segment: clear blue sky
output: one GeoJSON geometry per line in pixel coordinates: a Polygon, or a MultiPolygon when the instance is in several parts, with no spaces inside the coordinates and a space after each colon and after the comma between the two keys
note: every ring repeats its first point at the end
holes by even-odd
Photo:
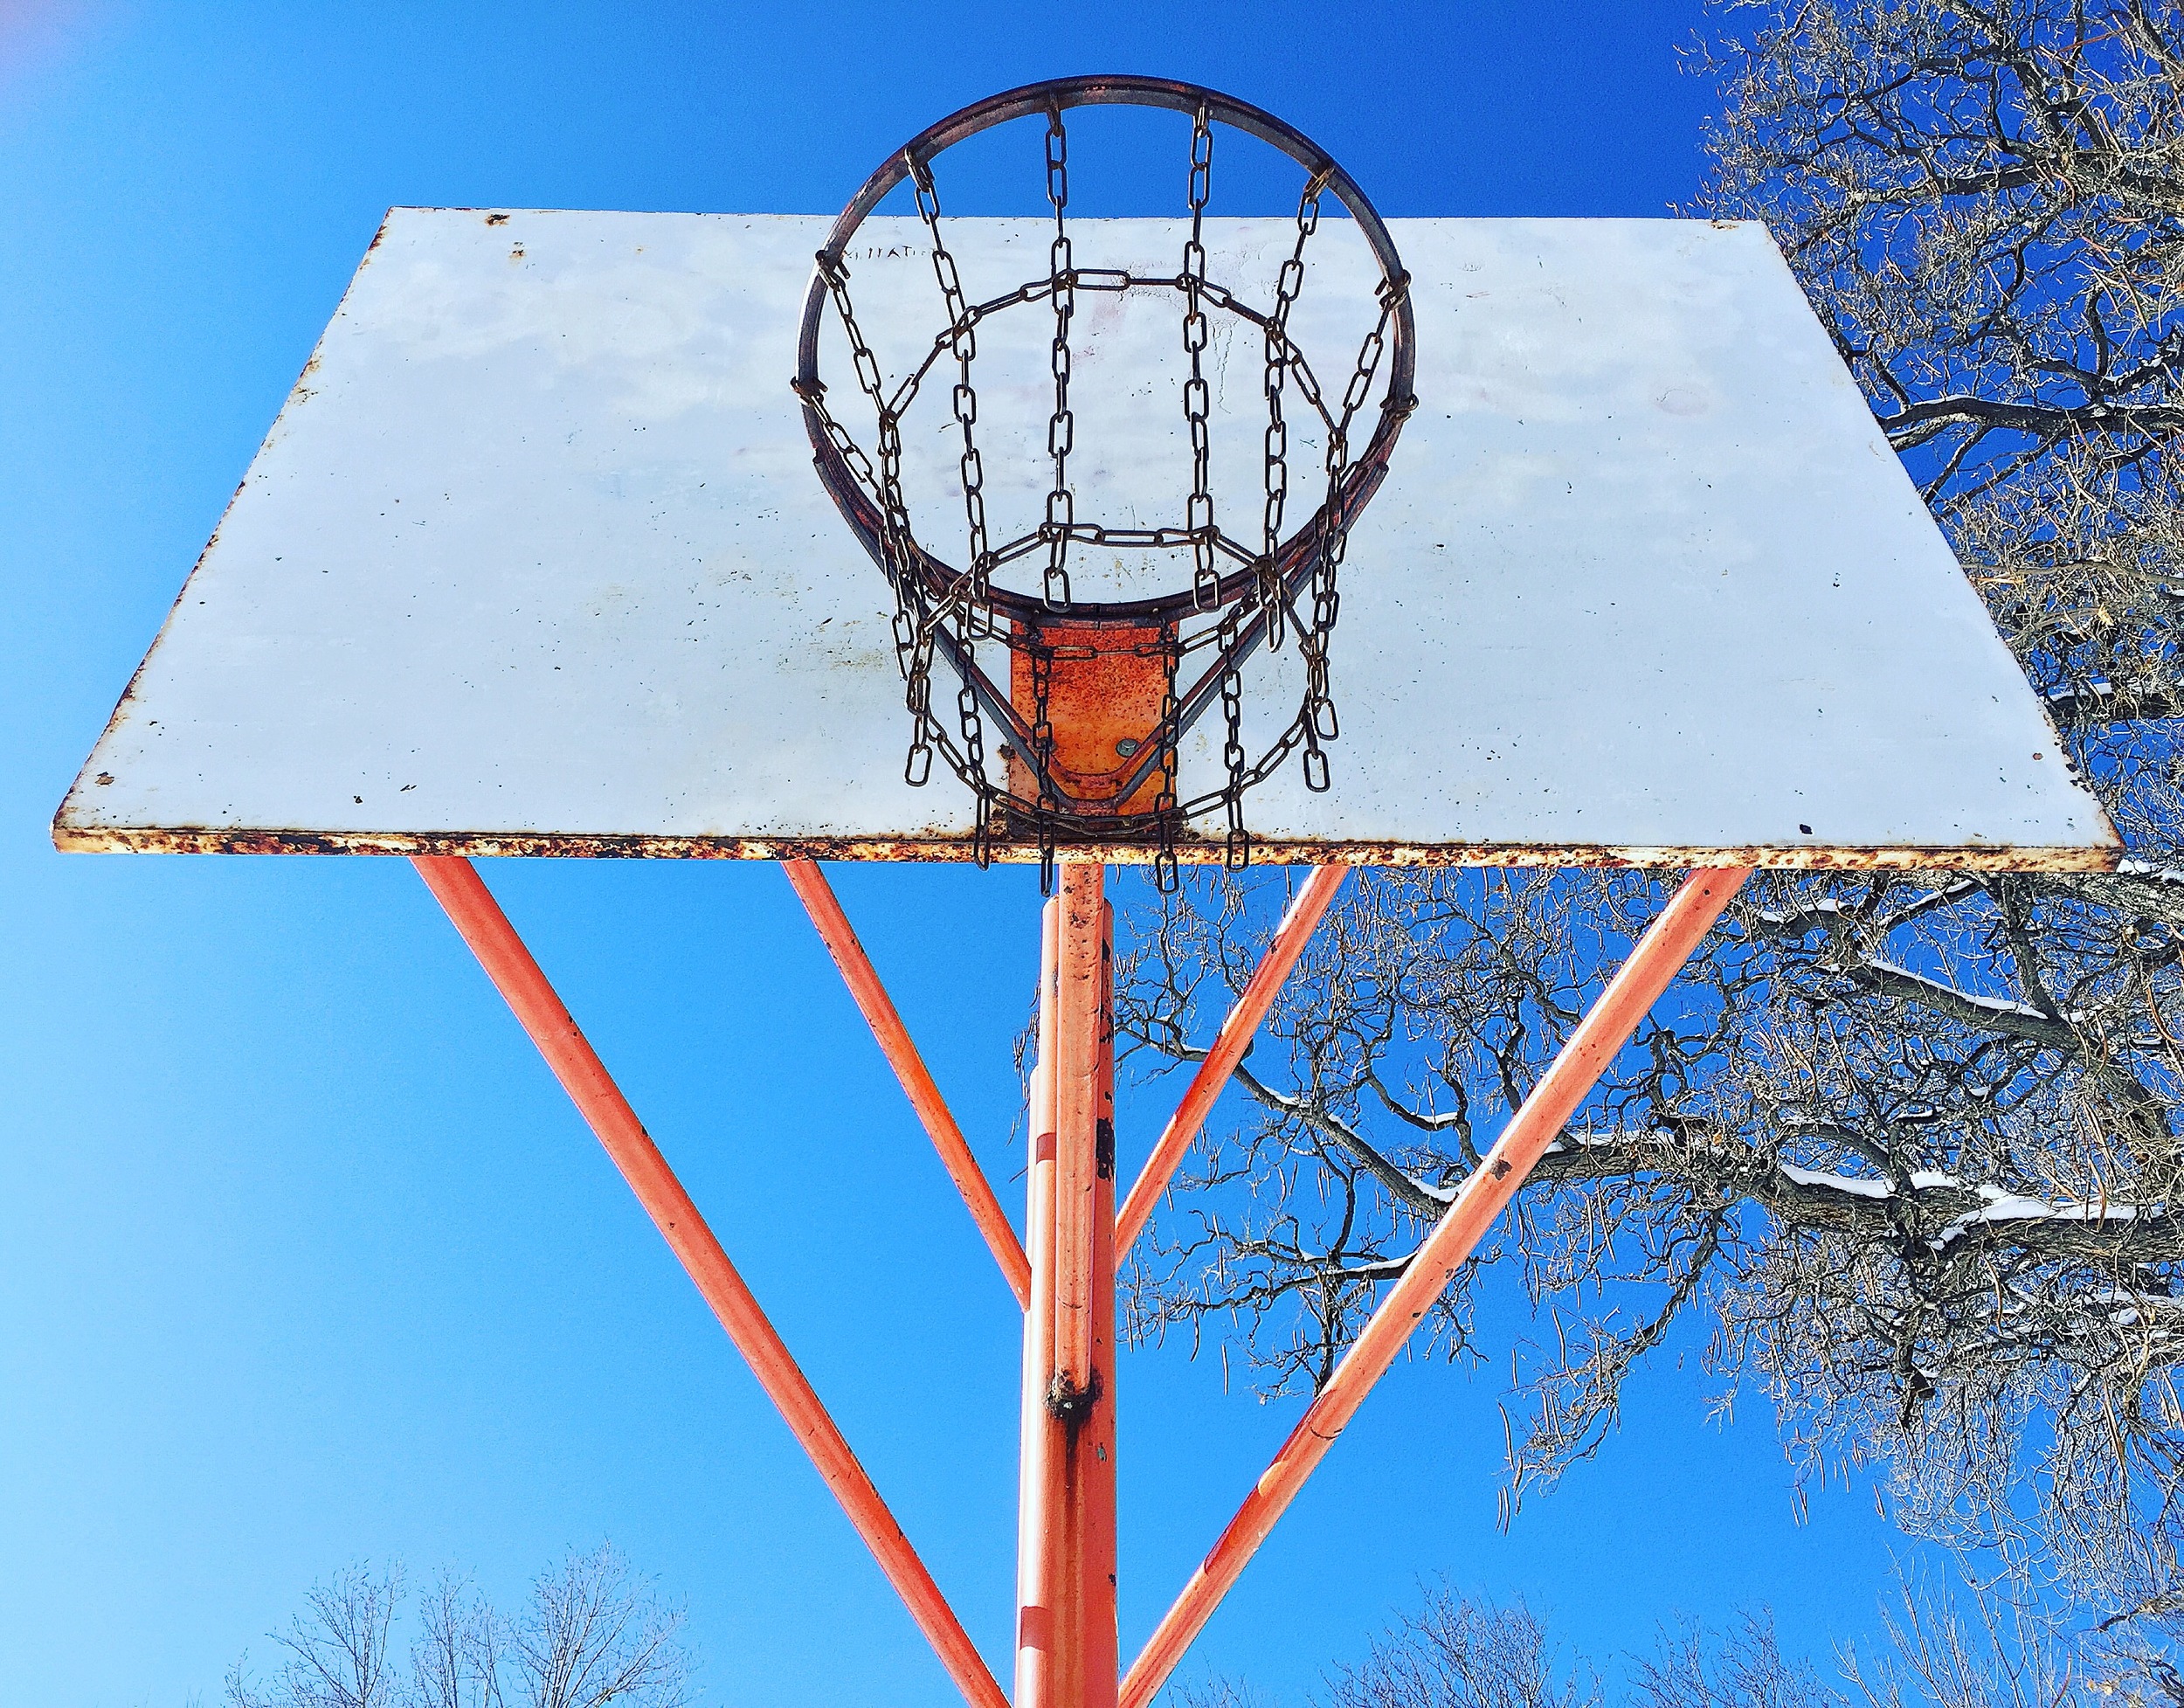
{"type": "MultiPolygon", "coordinates": [[[[0,1706],[180,1704],[289,1614],[311,1580],[356,1557],[465,1566],[508,1595],[557,1550],[611,1538],[687,1604],[715,1701],[949,1703],[946,1680],[711,1320],[405,864],[395,861],[57,856],[45,826],[390,203],[828,212],[892,145],[955,106],[1009,84],[1084,69],[1139,69],[1210,83],[1278,110],[1336,151],[1391,214],[1656,215],[1695,187],[1705,87],[1675,60],[1700,19],[1693,4],[711,5],[47,5],[5,0],[0,35],[0,1706]]],[[[783,1328],[988,1655],[1005,1666],[1012,1582],[1016,1313],[778,872],[765,866],[498,862],[487,875],[783,1328]]],[[[1820,1494],[1802,1527],[1764,1408],[1723,1429],[1703,1421],[1701,1378],[1666,1359],[1637,1380],[1622,1433],[1505,1536],[1495,1529],[1498,1375],[1399,1366],[1210,1628],[1188,1665],[1238,1670],[1293,1698],[1427,1573],[1545,1603],[1599,1652],[1642,1644],[1656,1618],[1771,1601],[1800,1649],[1870,1628],[1891,1542],[1864,1485],[1820,1494]]],[[[1017,1093],[1008,1058],[1034,960],[1035,884],[1021,870],[840,871],[839,887],[979,1149],[1006,1178],[1017,1093]]],[[[1123,1649],[1133,1651],[1295,1415],[1222,1391],[1218,1360],[1134,1356],[1123,1367],[1123,1649]]]]}

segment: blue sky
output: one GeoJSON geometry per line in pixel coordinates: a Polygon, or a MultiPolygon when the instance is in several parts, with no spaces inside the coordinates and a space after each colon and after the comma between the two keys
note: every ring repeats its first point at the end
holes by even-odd
{"type": "MultiPolygon", "coordinates": [[[[1006,85],[1083,69],[1138,69],[1210,83],[1277,110],[1337,152],[1389,214],[1656,215],[1695,189],[1706,86],[1676,69],[1700,14],[1688,4],[927,6],[45,6],[0,4],[0,1706],[183,1703],[288,1614],[310,1580],[355,1558],[463,1566],[507,1596],[559,1549],[611,1538],[687,1606],[714,1701],[948,1703],[947,1681],[708,1317],[406,865],[396,861],[58,856],[45,826],[390,204],[829,212],[899,141],[954,107],[1006,85]]],[[[487,875],[771,1311],[989,1656],[1004,1664],[1013,1571],[1016,1322],[1007,1296],[778,871],[761,866],[504,861],[487,875]]],[[[1764,1408],[1709,1425],[1701,1377],[1670,1357],[1639,1379],[1621,1434],[1505,1535],[1495,1528],[1500,1373],[1398,1366],[1186,1663],[1238,1671],[1293,1698],[1429,1573],[1546,1605],[1596,1653],[1643,1645],[1656,1619],[1769,1601],[1800,1649],[1870,1629],[1892,1540],[1863,1484],[1819,1493],[1803,1525],[1764,1408]]],[[[1008,1058],[1035,962],[1035,882],[1019,871],[838,871],[842,895],[979,1151],[1006,1179],[1018,1095],[1008,1058]]],[[[1123,1368],[1123,1651],[1132,1653],[1296,1414],[1223,1390],[1218,1359],[1136,1355],[1123,1368]]],[[[1143,1099],[1125,1110],[1124,1167],[1163,1110],[1143,1099]]]]}

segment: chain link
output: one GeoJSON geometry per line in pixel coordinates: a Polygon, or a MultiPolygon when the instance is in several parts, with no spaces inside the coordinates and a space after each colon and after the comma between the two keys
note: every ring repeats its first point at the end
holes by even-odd
{"type": "Polygon", "coordinates": [[[892,626],[898,662],[905,681],[905,702],[912,721],[912,734],[904,764],[904,779],[910,786],[922,787],[930,779],[936,728],[931,717],[930,675],[932,644],[925,599],[915,564],[916,545],[901,488],[902,453],[900,418],[887,400],[877,361],[857,320],[848,287],[849,271],[840,257],[821,252],[817,259],[852,349],[853,370],[875,411],[878,428],[878,467],[859,457],[881,502],[882,567],[897,597],[892,626]]]}
{"type": "Polygon", "coordinates": [[[1226,733],[1223,757],[1229,785],[1224,794],[1227,813],[1224,867],[1230,871],[1242,870],[1249,861],[1249,840],[1241,813],[1247,755],[1241,741],[1241,688],[1238,640],[1242,608],[1233,606],[1220,625],[1221,676],[1220,688],[1226,733]]]}
{"type": "Polygon", "coordinates": [[[1201,105],[1194,117],[1187,196],[1192,221],[1179,277],[1184,303],[1183,347],[1189,358],[1189,374],[1182,396],[1192,459],[1192,490],[1186,507],[1185,530],[1191,538],[1193,563],[1192,598],[1195,609],[1209,612],[1218,605],[1220,593],[1220,574],[1214,562],[1215,520],[1210,485],[1210,392],[1204,373],[1204,356],[1209,339],[1209,323],[1203,302],[1207,263],[1203,239],[1204,213],[1210,194],[1213,137],[1206,109],[1201,105]]]}
{"type": "Polygon", "coordinates": [[[1160,744],[1160,784],[1153,806],[1158,842],[1153,866],[1156,886],[1162,894],[1174,894],[1179,882],[1175,849],[1182,712],[1177,693],[1177,676],[1181,650],[1176,628],[1171,624],[1162,628],[1161,643],[1164,689],[1157,735],[1160,744]]]}
{"type": "Polygon", "coordinates": [[[1288,341],[1288,320],[1304,283],[1304,246],[1317,228],[1324,173],[1313,175],[1301,195],[1296,218],[1297,231],[1292,251],[1284,260],[1276,278],[1275,308],[1264,328],[1265,371],[1263,390],[1268,414],[1264,456],[1265,501],[1262,531],[1262,553],[1259,565],[1259,599],[1265,611],[1269,650],[1279,651],[1284,639],[1286,603],[1281,584],[1278,558],[1288,489],[1288,434],[1284,410],[1284,391],[1293,355],[1288,341]]]}
{"type": "MultiPolygon", "coordinates": [[[[983,463],[975,439],[978,408],[971,369],[977,355],[976,317],[966,306],[957,265],[945,244],[940,224],[941,207],[929,165],[912,158],[909,166],[918,211],[929,234],[935,273],[950,322],[943,342],[957,363],[957,378],[951,395],[952,412],[962,439],[959,471],[964,493],[969,546],[967,558],[974,597],[984,600],[990,594],[990,564],[983,490],[983,463]]],[[[898,416],[906,399],[895,400],[898,416]]]]}
{"type": "MultiPolygon", "coordinates": [[[[957,266],[942,236],[938,193],[928,164],[911,156],[907,160],[918,211],[929,234],[935,273],[950,325],[950,347],[957,362],[957,379],[952,391],[952,409],[961,438],[959,465],[969,540],[968,567],[957,579],[945,605],[952,610],[960,663],[975,667],[976,627],[961,605],[967,581],[971,599],[982,603],[989,595],[991,563],[984,506],[982,462],[975,439],[977,402],[971,368],[977,354],[975,322],[968,315],[957,266]]],[[[964,766],[974,780],[973,856],[983,868],[990,856],[992,791],[985,774],[982,711],[967,673],[959,675],[957,700],[964,766]]],[[[926,673],[930,674],[930,642],[923,653],[926,673]]],[[[930,685],[923,692],[930,706],[930,685]]]]}
{"type": "Polygon", "coordinates": [[[1059,803],[1053,775],[1054,737],[1050,712],[1053,649],[1046,644],[1043,634],[1033,633],[1029,640],[1033,703],[1032,736],[1037,774],[1041,895],[1052,894],[1054,859],[1054,818],[1059,803]]]}
{"type": "Polygon", "coordinates": [[[1070,328],[1075,308],[1075,276],[1072,246],[1063,219],[1068,200],[1067,137],[1059,105],[1051,109],[1046,141],[1047,193],[1054,213],[1054,235],[1050,246],[1049,285],[1056,324],[1050,352],[1050,368],[1054,385],[1054,408],[1049,422],[1048,451],[1053,461],[1053,485],[1047,495],[1044,533],[1049,553],[1042,589],[1045,604],[1049,610],[1067,610],[1072,603],[1066,557],[1074,517],[1074,499],[1067,480],[1067,461],[1073,446],[1074,420],[1068,397],[1071,371],[1070,328]]]}
{"type": "Polygon", "coordinates": [[[1355,416],[1366,399],[1385,348],[1387,325],[1407,290],[1407,273],[1384,281],[1378,294],[1379,310],[1375,325],[1360,347],[1358,361],[1344,391],[1341,413],[1329,432],[1325,460],[1329,493],[1322,514],[1319,548],[1312,575],[1312,616],[1310,640],[1299,641],[1307,662],[1306,695],[1302,717],[1305,750],[1303,765],[1304,782],[1311,792],[1325,792],[1330,785],[1330,766],[1323,744],[1338,738],[1339,727],[1330,682],[1330,641],[1339,609],[1337,575],[1345,551],[1349,523],[1343,483],[1348,470],[1348,434],[1355,416]]]}

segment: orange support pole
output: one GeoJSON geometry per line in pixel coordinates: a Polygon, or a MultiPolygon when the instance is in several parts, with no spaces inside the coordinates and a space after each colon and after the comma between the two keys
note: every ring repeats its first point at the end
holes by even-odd
{"type": "Polygon", "coordinates": [[[1146,1708],[1248,1560],[1422,1318],[1652,1006],[1681,970],[1751,871],[1747,868],[1696,871],[1687,879],[1550,1067],[1372,1316],[1325,1388],[1316,1398],[1133,1664],[1122,1689],[1120,1708],[1146,1708]]]}
{"type": "Polygon", "coordinates": [[[1116,1445],[1117,1361],[1115,1355],[1116,1247],[1112,907],[1102,899],[1097,914],[1098,980],[1093,1019],[1098,1041],[1093,1089],[1093,1176],[1089,1190],[1089,1322],[1091,1361],[1085,1412],[1073,1439],[1071,1459],[1076,1510],[1072,1527],[1078,1539],[1075,1600],[1079,1649],[1077,1708],[1116,1708],[1120,1666],[1116,1600],[1116,1445]]]}
{"type": "Polygon", "coordinates": [[[1014,1703],[1017,1708],[1050,1708],[1054,1702],[1054,1666],[1058,1637],[1054,1520],[1061,1510],[1059,1428],[1047,1404],[1054,1358],[1054,1179],[1056,1148],[1056,997],[1059,960],[1060,902],[1054,900],[1043,909],[1036,1060],[1032,1075],[1026,1241],[1029,1257],[1030,1296],[1024,1326],[1020,1428],[1018,1613],[1014,1703]]]}
{"type": "Polygon", "coordinates": [[[1305,945],[1349,873],[1347,866],[1317,867],[1288,909],[1268,950],[1237,1001],[1125,1200],[1118,1218],[1115,1241],[1117,1254],[1125,1255],[1144,1227],[1221,1092],[1227,1085],[1305,945]]]}
{"type": "Polygon", "coordinates": [[[815,861],[784,860],[783,869],[805,907],[1003,1273],[1020,1307],[1029,1307],[1029,1266],[1023,1247],[932,1078],[832,889],[815,861]]]}
{"type": "Polygon", "coordinates": [[[1033,1162],[1030,1204],[1032,1295],[1026,1334],[1017,1708],[1115,1708],[1118,1667],[1115,1605],[1114,1253],[1111,918],[1097,861],[1064,861],[1059,894],[1047,913],[1040,999],[1040,1059],[1033,1078],[1033,1162]]]}
{"type": "Polygon", "coordinates": [[[1006,1698],[849,1446],[707,1224],[474,869],[460,856],[416,856],[414,864],[705,1298],[874,1555],[971,1708],[1008,1708],[1006,1698]]]}

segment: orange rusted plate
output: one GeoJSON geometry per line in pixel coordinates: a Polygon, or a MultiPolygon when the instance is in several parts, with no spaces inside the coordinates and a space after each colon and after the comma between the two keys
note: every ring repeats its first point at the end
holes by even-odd
{"type": "MultiPolygon", "coordinates": [[[[1164,658],[1173,632],[1161,627],[1091,627],[1055,624],[1040,626],[1034,644],[1050,649],[1051,668],[1047,711],[1054,732],[1054,769],[1061,788],[1084,810],[1123,816],[1151,812],[1160,791],[1162,772],[1152,769],[1126,796],[1123,792],[1155,741],[1167,685],[1164,658]]],[[[1039,720],[1030,653],[1020,647],[1011,650],[1011,701],[1028,726],[1039,720]]],[[[1010,789],[1021,797],[1034,799],[1040,792],[1032,768],[1012,746],[1006,753],[1010,789]]]]}

